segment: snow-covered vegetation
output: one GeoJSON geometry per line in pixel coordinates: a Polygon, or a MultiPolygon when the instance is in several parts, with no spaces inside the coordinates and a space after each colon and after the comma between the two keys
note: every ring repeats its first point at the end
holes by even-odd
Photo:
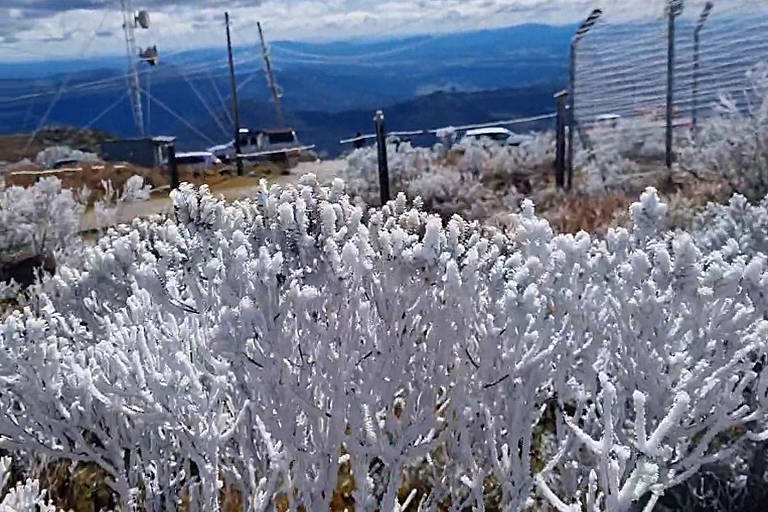
{"type": "Polygon", "coordinates": [[[55,178],[44,178],[29,188],[15,186],[7,187],[0,187],[0,253],[4,256],[16,254],[51,254],[62,249],[73,242],[77,235],[79,223],[84,207],[79,197],[69,189],[63,189],[59,180],[55,178]]]}
{"type": "Polygon", "coordinates": [[[58,161],[65,160],[75,160],[79,162],[93,162],[98,161],[98,155],[94,153],[86,152],[70,148],[69,146],[51,146],[39,152],[34,161],[39,165],[45,168],[52,168],[58,161]]]}
{"type": "MultiPolygon", "coordinates": [[[[693,235],[660,229],[667,209],[654,189],[647,190],[630,208],[631,229],[613,229],[603,238],[555,233],[526,200],[505,231],[455,216],[445,219],[403,195],[381,208],[368,210],[352,202],[341,179],[324,188],[309,174],[295,187],[264,186],[254,198],[229,204],[187,184],[173,194],[174,214],[168,219],[142,219],[115,228],[58,267],[55,275],[29,289],[0,325],[0,445],[20,461],[60,459],[102,468],[120,510],[220,510],[225,499],[235,500],[240,510],[465,510],[627,511],[639,506],[651,510],[701,476],[716,473],[737,492],[748,479],[763,479],[750,463],[768,435],[766,405],[768,382],[762,368],[768,348],[764,206],[749,206],[739,197],[726,207],[711,207],[693,235]]],[[[28,495],[41,502],[41,490],[30,480],[28,495]]]]}
{"type": "MultiPolygon", "coordinates": [[[[48,502],[45,498],[45,491],[41,491],[39,481],[30,479],[23,482],[19,482],[10,487],[0,503],[0,512],[57,512],[56,507],[48,502]]],[[[0,459],[0,488],[5,489],[10,478],[12,459],[9,457],[4,457],[0,459]]]]}
{"type": "MultiPolygon", "coordinates": [[[[90,191],[84,188],[80,190],[74,191],[62,187],[61,181],[55,177],[42,178],[30,187],[10,186],[0,186],[0,257],[12,257],[16,254],[53,255],[77,243],[81,217],[84,212],[90,191]]],[[[108,226],[114,223],[123,204],[148,200],[151,186],[146,184],[141,176],[134,175],[126,181],[119,195],[110,182],[102,182],[104,196],[96,202],[94,206],[102,226],[108,226]]]]}
{"type": "MultiPolygon", "coordinates": [[[[458,212],[467,219],[487,219],[498,213],[516,210],[525,195],[547,180],[555,154],[554,135],[546,131],[519,146],[504,145],[490,140],[465,139],[449,148],[442,143],[430,148],[413,147],[408,143],[388,144],[388,164],[392,193],[404,192],[410,198],[421,197],[427,210],[439,212],[445,219],[458,212]]],[[[347,158],[347,168],[344,174],[348,192],[352,197],[366,204],[379,204],[377,152],[375,146],[354,150],[347,158]]]]}
{"type": "Polygon", "coordinates": [[[723,95],[715,108],[715,115],[705,122],[696,137],[682,154],[680,160],[683,168],[695,175],[702,172],[712,172],[726,180],[733,192],[741,193],[753,200],[760,200],[768,191],[768,64],[763,64],[748,72],[752,88],[739,97],[723,95]]]}
{"type": "Polygon", "coordinates": [[[723,97],[718,115],[679,147],[677,166],[697,179],[712,175],[739,195],[694,212],[692,198],[672,197],[668,204],[653,187],[635,195],[623,214],[623,227],[571,234],[542,217],[530,197],[551,208],[577,198],[582,212],[594,201],[621,205],[616,189],[664,155],[659,138],[645,129],[649,121],[618,120],[577,155],[577,196],[552,191],[553,135],[545,132],[516,148],[485,140],[455,142],[455,131],[440,133],[445,142],[428,149],[393,143],[387,150],[394,200],[379,206],[376,151],[368,147],[351,153],[344,178],[322,187],[312,174],[287,187],[263,185],[254,196],[231,204],[187,183],[172,193],[173,214],[115,226],[123,204],[148,199],[150,187],[135,175],[118,191],[103,182],[104,196],[93,204],[101,229],[96,242],[85,242],[78,234],[89,191],[67,191],[56,178],[43,179],[29,187],[0,187],[0,249],[4,255],[31,254],[55,257],[56,265],[27,288],[3,284],[2,293],[13,297],[0,318],[0,512],[62,509],[44,468],[63,462],[71,473],[95,467],[116,511],[506,510],[577,512],[744,510],[768,485],[768,375],[768,163],[768,67],[753,71],[754,89],[745,102],[723,97]]]}
{"type": "MultiPolygon", "coordinates": [[[[59,178],[49,177],[41,179],[28,187],[0,185],[0,299],[13,299],[21,287],[30,284],[35,278],[35,274],[43,270],[54,271],[58,261],[78,261],[83,244],[79,235],[81,228],[81,219],[87,207],[90,191],[85,187],[75,191],[63,187],[59,178]]],[[[105,194],[94,203],[95,227],[101,230],[116,223],[126,203],[148,200],[150,188],[141,176],[133,176],[124,183],[119,195],[110,182],[101,182],[105,194]]]]}

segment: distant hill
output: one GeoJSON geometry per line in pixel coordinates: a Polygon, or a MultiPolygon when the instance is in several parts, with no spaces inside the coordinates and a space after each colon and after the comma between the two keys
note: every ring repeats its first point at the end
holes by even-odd
{"type": "MultiPolygon", "coordinates": [[[[390,105],[384,109],[388,131],[429,129],[450,125],[457,125],[530,116],[548,112],[553,109],[553,95],[563,84],[549,83],[516,88],[471,92],[435,92],[390,105]]],[[[339,140],[353,136],[358,132],[369,133],[373,130],[372,120],[374,111],[370,109],[355,109],[341,112],[305,111],[288,111],[286,120],[297,132],[302,142],[316,145],[318,150],[334,156],[350,148],[339,145],[339,140]]],[[[65,143],[73,147],[91,151],[98,150],[98,142],[107,135],[88,130],[78,133],[73,128],[45,129],[36,138],[29,151],[22,156],[20,152],[29,135],[0,136],[0,160],[16,160],[24,156],[32,156],[44,146],[65,143]]],[[[241,104],[241,125],[254,128],[273,125],[271,103],[247,100],[241,104]]],[[[164,133],[177,133],[180,149],[200,149],[208,146],[209,142],[187,128],[178,124],[164,133]]],[[[519,126],[520,132],[549,127],[551,121],[519,126]]],[[[434,137],[424,137],[413,141],[422,144],[431,144],[435,142],[434,137]]],[[[220,133],[217,142],[223,142],[226,138],[220,133]]],[[[161,120],[168,123],[174,123],[173,118],[161,120]]],[[[203,119],[195,123],[203,127],[203,119]]]]}
{"type": "MultiPolygon", "coordinates": [[[[284,92],[284,111],[306,140],[318,142],[322,148],[332,152],[338,149],[331,140],[369,129],[371,115],[376,108],[385,108],[391,126],[416,127],[487,120],[491,116],[520,112],[541,113],[532,107],[552,110],[540,84],[563,84],[566,74],[568,42],[574,27],[524,25],[508,28],[431,36],[424,36],[378,41],[352,41],[328,43],[276,42],[270,45],[278,81],[284,92]],[[534,103],[520,91],[528,88],[543,99],[534,103]],[[498,91],[519,91],[500,100],[498,91]]],[[[94,128],[125,137],[136,135],[123,74],[125,56],[89,61],[30,62],[22,64],[0,64],[0,133],[29,133],[39,125],[60,89],[62,94],[43,123],[94,128]]],[[[199,147],[230,138],[230,87],[224,47],[177,53],[161,59],[159,67],[143,69],[142,86],[156,99],[143,106],[153,134],[176,134],[183,147],[199,147]]],[[[260,51],[254,47],[241,47],[236,50],[237,71],[242,118],[252,127],[275,125],[274,110],[261,66],[260,51]]]]}
{"type": "MultiPolygon", "coordinates": [[[[468,92],[436,92],[391,105],[384,109],[387,129],[391,131],[431,129],[452,125],[470,124],[532,116],[553,111],[553,94],[562,88],[562,84],[550,83],[517,88],[508,88],[488,91],[468,92]]],[[[300,111],[289,116],[288,121],[294,126],[302,140],[316,144],[319,149],[335,155],[349,148],[340,146],[337,141],[354,136],[358,132],[369,133],[373,131],[373,110],[352,110],[336,113],[328,113],[312,111],[300,111]]],[[[520,131],[527,131],[549,127],[550,121],[531,123],[514,128],[520,131]]],[[[435,142],[434,137],[417,138],[416,143],[431,144],[435,142]]],[[[246,115],[243,122],[256,126],[257,118],[252,120],[246,115]]]]}
{"type": "Polygon", "coordinates": [[[15,162],[27,158],[34,160],[39,151],[47,147],[63,145],[86,152],[99,152],[101,142],[113,138],[109,134],[98,131],[77,129],[73,127],[54,127],[50,126],[41,130],[30,141],[30,134],[19,134],[0,136],[0,161],[15,162]]]}

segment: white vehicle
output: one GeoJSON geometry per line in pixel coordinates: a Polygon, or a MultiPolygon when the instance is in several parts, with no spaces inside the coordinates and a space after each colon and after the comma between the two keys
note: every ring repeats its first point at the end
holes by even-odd
{"type": "Polygon", "coordinates": [[[178,166],[183,166],[188,169],[197,170],[208,170],[216,165],[221,164],[221,160],[210,151],[200,151],[198,152],[185,152],[176,154],[176,162],[178,166]]]}
{"type": "Polygon", "coordinates": [[[489,127],[487,128],[483,128],[468,130],[463,137],[466,139],[474,139],[479,140],[484,139],[488,139],[512,146],[517,146],[532,139],[532,137],[515,133],[503,127],[489,127]]]}
{"type": "Polygon", "coordinates": [[[601,114],[595,117],[595,127],[610,129],[617,128],[618,124],[621,119],[621,116],[617,114],[601,114]]]}
{"type": "MultiPolygon", "coordinates": [[[[239,141],[241,154],[245,155],[296,148],[300,145],[294,130],[289,128],[273,130],[251,130],[247,128],[241,128],[239,131],[239,141]]],[[[225,144],[214,146],[207,150],[226,162],[235,159],[236,155],[234,140],[225,144]]]]}

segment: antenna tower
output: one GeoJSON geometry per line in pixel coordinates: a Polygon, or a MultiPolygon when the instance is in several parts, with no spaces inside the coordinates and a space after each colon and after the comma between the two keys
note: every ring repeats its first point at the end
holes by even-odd
{"type": "Polygon", "coordinates": [[[260,22],[257,23],[258,30],[262,48],[262,52],[265,63],[265,67],[269,86],[273,95],[275,106],[278,125],[278,128],[284,128],[284,121],[281,103],[281,99],[282,95],[276,82],[272,68],[268,49],[263,34],[262,28],[260,22]]]}
{"type": "Polygon", "coordinates": [[[128,79],[129,93],[134,120],[137,128],[140,135],[144,135],[144,125],[139,77],[138,62],[138,55],[135,43],[135,30],[136,26],[135,13],[133,9],[131,0],[121,0],[121,7],[123,19],[123,27],[125,35],[127,56],[129,60],[129,72],[128,79]]]}

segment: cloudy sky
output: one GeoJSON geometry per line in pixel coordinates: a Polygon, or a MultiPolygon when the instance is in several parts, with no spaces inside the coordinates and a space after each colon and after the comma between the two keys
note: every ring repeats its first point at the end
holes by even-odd
{"type": "MultiPolygon", "coordinates": [[[[134,9],[149,9],[153,27],[137,33],[137,45],[156,44],[164,52],[193,48],[219,46],[223,43],[223,10],[229,10],[234,24],[233,35],[236,43],[251,43],[256,41],[255,21],[261,20],[270,39],[311,40],[336,40],[361,37],[370,38],[488,28],[532,22],[559,24],[577,22],[598,5],[616,16],[627,15],[638,16],[659,15],[663,10],[664,0],[132,0],[134,9]]],[[[0,18],[0,61],[25,60],[50,57],[74,58],[118,54],[124,50],[120,0],[2,0],[0,18]]],[[[720,3],[761,3],[765,0],[719,0],[720,3]]],[[[689,4],[703,4],[704,0],[687,0],[689,4]]]]}

